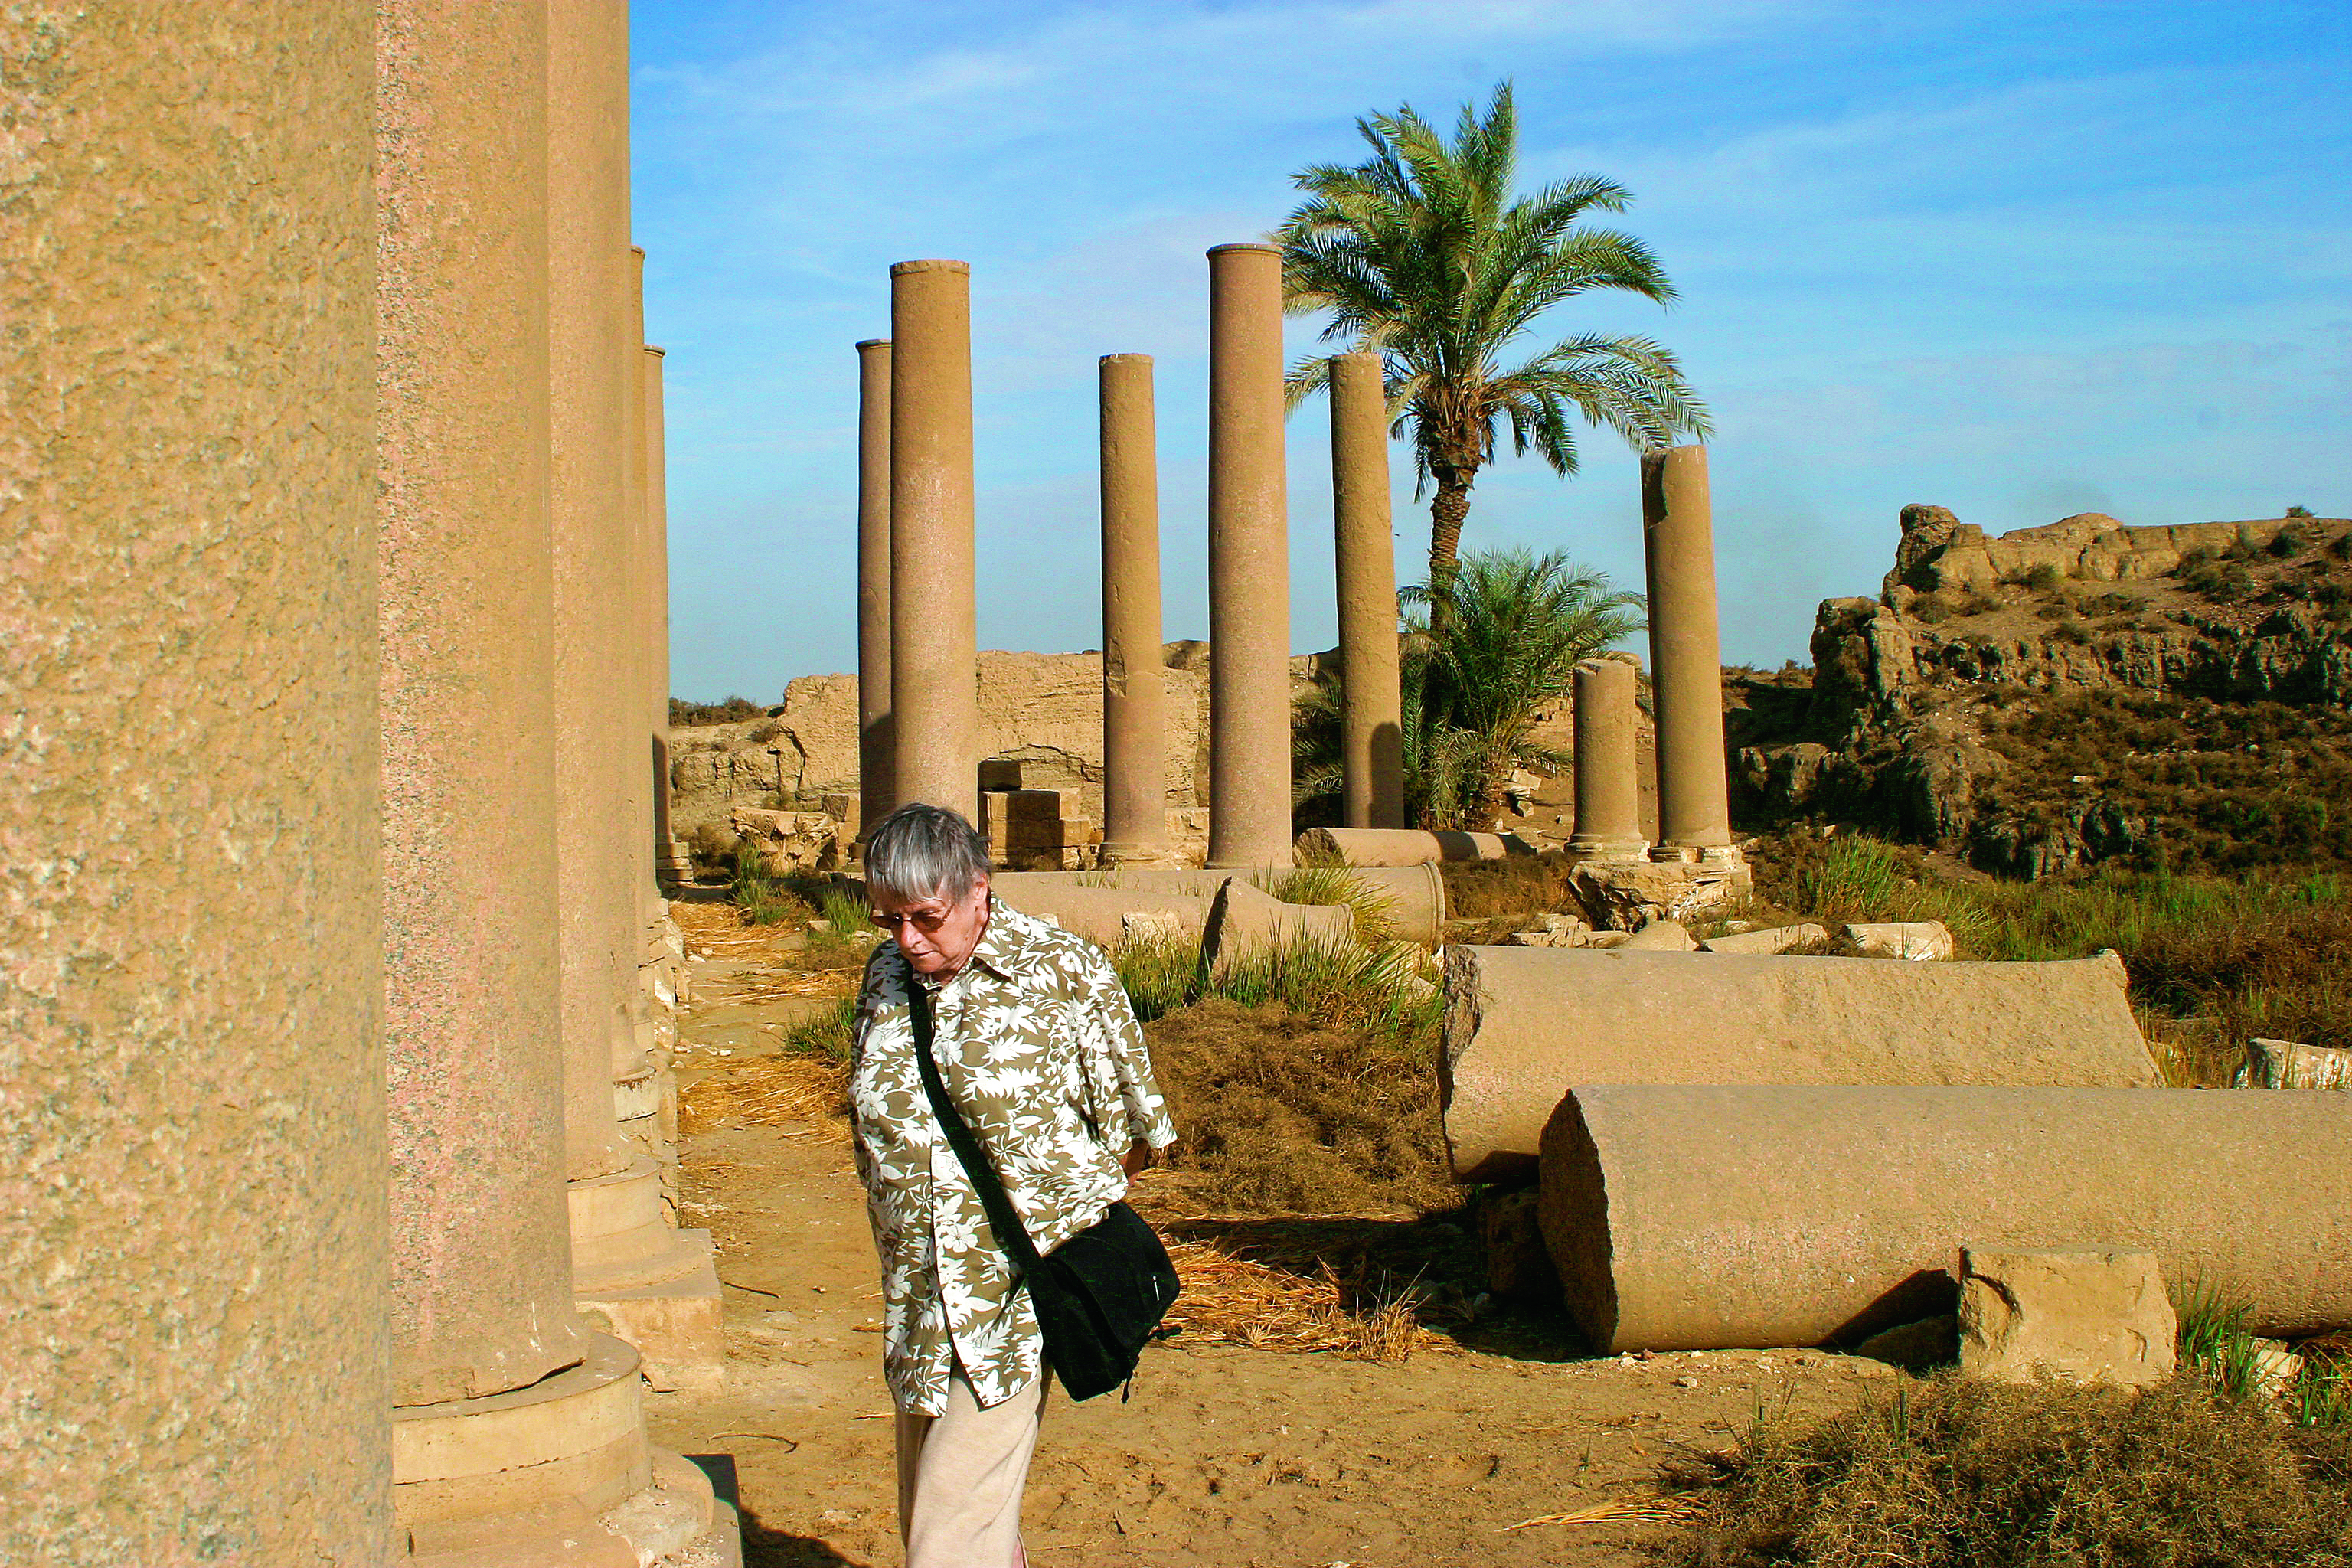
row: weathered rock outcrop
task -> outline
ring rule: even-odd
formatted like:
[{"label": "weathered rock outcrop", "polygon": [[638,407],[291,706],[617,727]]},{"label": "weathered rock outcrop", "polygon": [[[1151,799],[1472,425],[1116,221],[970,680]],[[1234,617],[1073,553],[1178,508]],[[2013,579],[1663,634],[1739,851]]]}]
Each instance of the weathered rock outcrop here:
[{"label": "weathered rock outcrop", "polygon": [[[2156,845],[2226,863],[2340,858],[2304,840],[2332,830],[2296,801],[2341,797],[2335,773],[2352,771],[2352,523],[2308,517],[2141,529],[2092,513],[1992,538],[1938,507],[1911,505],[1881,598],[1828,599],[1816,615],[1810,687],[1800,671],[1730,682],[1732,769],[1738,806],[1749,826],[1805,818],[1849,821],[1883,834],[1962,851],[1986,868],[2029,875],[2096,860],[2153,855]],[[2265,753],[2263,745],[2280,730],[2301,745]]]}]

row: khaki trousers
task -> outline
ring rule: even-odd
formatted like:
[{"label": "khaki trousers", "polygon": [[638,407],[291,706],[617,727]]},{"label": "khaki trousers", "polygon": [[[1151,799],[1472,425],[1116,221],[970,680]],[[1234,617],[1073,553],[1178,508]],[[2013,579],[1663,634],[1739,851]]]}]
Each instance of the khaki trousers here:
[{"label": "khaki trousers", "polygon": [[960,1367],[951,1374],[945,1414],[938,1417],[901,1412],[895,1416],[899,1510],[908,1568],[1027,1568],[1019,1531],[1023,1491],[1040,1427],[1050,1370],[1013,1397],[987,1409],[981,1408]]}]

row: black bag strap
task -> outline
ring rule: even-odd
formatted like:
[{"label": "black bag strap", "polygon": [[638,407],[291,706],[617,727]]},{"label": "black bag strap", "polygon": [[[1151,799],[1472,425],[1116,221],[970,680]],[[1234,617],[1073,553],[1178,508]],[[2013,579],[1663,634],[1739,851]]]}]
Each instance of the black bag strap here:
[{"label": "black bag strap", "polygon": [[1034,1274],[1042,1259],[986,1153],[951,1099],[941,1078],[933,1053],[934,1025],[930,996],[919,977],[908,973],[911,1022],[918,1064],[930,1106],[951,1149],[961,1163],[997,1237],[1010,1258],[1016,1280]]}]

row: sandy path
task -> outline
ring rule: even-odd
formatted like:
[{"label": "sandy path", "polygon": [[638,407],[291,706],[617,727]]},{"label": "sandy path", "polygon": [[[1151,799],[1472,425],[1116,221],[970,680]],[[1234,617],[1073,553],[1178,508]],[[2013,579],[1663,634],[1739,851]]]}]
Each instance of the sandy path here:
[{"label": "sandy path", "polygon": [[[1399,1364],[1179,1341],[1149,1352],[1131,1401],[1052,1402],[1028,1496],[1025,1537],[1037,1564],[1206,1564],[1370,1568],[1648,1563],[1664,1524],[1511,1524],[1654,1491],[1657,1463],[1678,1445],[1717,1449],[1765,1399],[1807,1410],[1841,1408],[1885,1368],[1818,1353],[1747,1352],[1662,1356],[1645,1362],[1531,1360],[1460,1351],[1423,1352]],[[752,1565],[898,1564],[888,1401],[880,1378],[876,1264],[845,1143],[823,1125],[722,1126],[688,1137],[682,1150],[688,1222],[715,1229],[727,1295],[730,1381],[718,1394],[649,1394],[656,1438],[684,1452],[735,1455]],[[684,1035],[701,1053],[772,1051],[782,1006],[730,1004],[730,971],[706,965]]]}]

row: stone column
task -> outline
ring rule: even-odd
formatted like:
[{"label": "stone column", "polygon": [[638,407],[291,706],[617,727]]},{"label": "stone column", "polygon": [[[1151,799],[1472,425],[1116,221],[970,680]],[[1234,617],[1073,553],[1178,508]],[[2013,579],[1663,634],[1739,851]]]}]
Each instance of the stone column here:
[{"label": "stone column", "polygon": [[1153,362],[1148,354],[1105,355],[1099,362],[1104,714],[1104,862],[1163,859],[1166,847],[1164,692]]},{"label": "stone column", "polygon": [[1628,659],[1604,657],[1581,664],[1574,670],[1572,689],[1574,828],[1570,846],[1571,852],[1596,858],[1641,858],[1648,847],[1641,827],[1637,764],[1637,670]]},{"label": "stone column", "polygon": [[921,801],[956,810],[976,823],[978,812],[978,729],[972,433],[968,266],[960,260],[925,259],[893,264],[890,412],[891,705],[896,802]]},{"label": "stone column", "polygon": [[[623,607],[630,694],[650,691],[653,680],[655,628],[648,412],[645,393],[644,247],[631,246],[625,276],[627,344],[616,372],[622,379],[625,439],[626,599]],[[659,884],[653,763],[667,721],[666,712],[656,723],[642,700],[620,704],[625,793],[631,807],[630,872],[641,923],[641,963],[652,962],[667,910]]]},{"label": "stone column", "polygon": [[1211,346],[1208,506],[1211,649],[1211,787],[1208,864],[1215,868],[1291,863],[1288,565],[1284,420],[1281,252],[1270,244],[1233,244],[1211,248]]},{"label": "stone column", "polygon": [[881,338],[856,343],[859,363],[858,570],[857,607],[859,720],[860,834],[896,805],[891,721],[891,342]]},{"label": "stone column", "polygon": [[1660,811],[1659,842],[1653,858],[1664,859],[1727,859],[1736,858],[1730,832],[1723,721],[1714,549],[1706,447],[1684,446],[1645,454],[1641,462]]},{"label": "stone column", "polygon": [[1342,749],[1345,826],[1394,830],[1405,826],[1397,606],[1389,467],[1389,420],[1381,355],[1360,351],[1333,357],[1329,381],[1334,496],[1335,551],[1342,686]]},{"label": "stone column", "polygon": [[[608,1530],[594,1515],[647,1490],[656,1475],[639,1406],[639,1356],[624,1342],[591,1331],[574,1306],[565,1184],[551,532],[546,0],[382,0],[378,26],[379,372],[377,584],[381,639],[384,1030],[391,1152],[394,1502],[402,1534],[419,1563],[465,1558],[577,1563],[630,1561],[627,1522]],[[688,1479],[665,1470],[670,1495],[706,1530],[714,1510]]]},{"label": "stone column", "polygon": [[11,1305],[0,1313],[0,1561],[83,1568],[133,1563],[381,1563],[391,1554],[387,1244],[377,819],[372,12],[362,6],[255,5],[235,16],[169,0],[10,12],[9,237],[0,264],[13,340],[0,364],[1,710],[9,714],[0,832],[0,1254]]},{"label": "stone column", "polygon": [[622,369],[638,345],[629,320],[628,21],[625,0],[551,0],[548,12],[548,180],[549,357],[555,559],[555,721],[559,934],[562,968],[565,1121],[572,1179],[593,1180],[627,1170],[634,1156],[613,1121],[614,1072],[643,1053],[635,1029],[636,959],[640,939],[627,783],[636,773],[625,740],[635,710],[615,673],[629,668],[635,628],[628,616],[628,401]]},{"label": "stone column", "polygon": [[652,781],[657,878],[667,889],[692,880],[692,863],[687,847],[674,837],[668,736],[671,677],[666,469],[665,350],[647,343],[643,348],[641,394],[645,402],[646,467],[645,479],[649,576],[648,588],[649,716],[653,736]]}]

